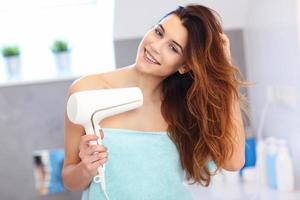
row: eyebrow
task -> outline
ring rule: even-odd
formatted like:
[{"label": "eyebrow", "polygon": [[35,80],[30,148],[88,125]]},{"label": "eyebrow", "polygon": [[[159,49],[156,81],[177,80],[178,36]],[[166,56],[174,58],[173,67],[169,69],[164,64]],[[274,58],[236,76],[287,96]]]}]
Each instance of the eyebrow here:
[{"label": "eyebrow", "polygon": [[[183,53],[183,49],[181,45],[175,41],[173,40],[171,41],[174,43],[180,48],[182,53]],[[160,24],[157,25],[161,28],[164,33],[165,33],[165,31],[164,27]]]}]

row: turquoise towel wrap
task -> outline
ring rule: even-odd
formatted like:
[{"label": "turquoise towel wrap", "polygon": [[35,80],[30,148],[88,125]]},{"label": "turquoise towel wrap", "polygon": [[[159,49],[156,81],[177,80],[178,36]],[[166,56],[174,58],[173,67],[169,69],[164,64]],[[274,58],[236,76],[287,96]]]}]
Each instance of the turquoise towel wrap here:
[{"label": "turquoise towel wrap", "polygon": [[[123,129],[103,128],[105,136],[102,143],[108,148],[109,154],[105,169],[106,189],[110,200],[192,200],[191,194],[183,183],[184,177],[184,173],[181,167],[180,162],[179,155],[175,145],[168,136],[166,132],[152,132]],[[103,200],[105,199],[99,185],[92,181],[88,188],[83,193],[82,200]]]}]

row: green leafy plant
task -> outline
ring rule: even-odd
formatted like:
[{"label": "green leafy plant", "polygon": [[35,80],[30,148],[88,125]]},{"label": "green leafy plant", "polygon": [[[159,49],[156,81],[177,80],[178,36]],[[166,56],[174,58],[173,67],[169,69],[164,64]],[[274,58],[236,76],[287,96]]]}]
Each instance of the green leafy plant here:
[{"label": "green leafy plant", "polygon": [[3,57],[9,57],[16,56],[20,55],[20,50],[18,46],[16,45],[6,45],[8,46],[4,46],[2,49],[2,53]]},{"label": "green leafy plant", "polygon": [[52,52],[56,53],[65,52],[69,51],[70,49],[68,42],[64,40],[58,39],[54,41],[51,48]]}]

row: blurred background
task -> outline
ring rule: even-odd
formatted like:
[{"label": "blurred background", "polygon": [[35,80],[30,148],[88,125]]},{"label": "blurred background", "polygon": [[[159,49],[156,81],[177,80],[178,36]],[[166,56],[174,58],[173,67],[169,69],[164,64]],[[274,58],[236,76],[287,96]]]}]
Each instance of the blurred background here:
[{"label": "blurred background", "polygon": [[143,36],[163,15],[177,6],[192,3],[200,3],[217,11],[221,15],[223,27],[231,42],[231,48],[234,64],[239,67],[244,76],[253,85],[244,91],[249,101],[249,117],[244,119],[247,138],[245,167],[237,173],[223,171],[215,176],[210,187],[206,188],[197,185],[189,186],[196,199],[300,199],[300,108],[299,104],[300,78],[300,5],[298,0],[226,0],[203,0],[193,1],[175,0],[153,1],[129,0],[125,1],[85,0],[0,0],[0,46],[2,55],[0,59],[0,129],[1,134],[0,145],[2,149],[0,153],[0,198],[13,200],[22,199],[26,200],[41,199],[80,199],[80,193],[65,191],[61,185],[60,169],[63,159],[63,117],[68,88],[75,79],[85,74],[105,72],[134,63],[138,44]]}]

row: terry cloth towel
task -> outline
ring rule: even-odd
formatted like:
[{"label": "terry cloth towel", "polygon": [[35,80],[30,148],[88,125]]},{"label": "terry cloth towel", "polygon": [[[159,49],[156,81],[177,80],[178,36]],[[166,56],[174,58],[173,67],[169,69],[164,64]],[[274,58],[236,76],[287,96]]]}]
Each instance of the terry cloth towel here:
[{"label": "terry cloth towel", "polygon": [[[105,136],[102,143],[108,148],[109,154],[105,167],[106,190],[110,200],[191,200],[192,196],[184,184],[184,172],[181,167],[179,156],[176,146],[169,137],[166,132],[157,132],[130,130],[126,129],[107,128],[103,128]],[[106,200],[98,184],[92,181],[82,195],[82,200]]]}]

